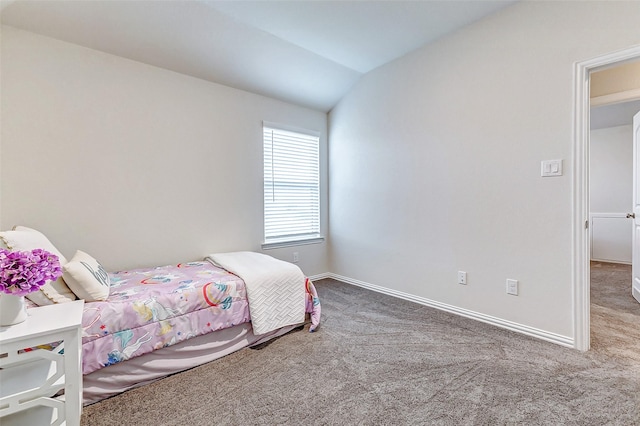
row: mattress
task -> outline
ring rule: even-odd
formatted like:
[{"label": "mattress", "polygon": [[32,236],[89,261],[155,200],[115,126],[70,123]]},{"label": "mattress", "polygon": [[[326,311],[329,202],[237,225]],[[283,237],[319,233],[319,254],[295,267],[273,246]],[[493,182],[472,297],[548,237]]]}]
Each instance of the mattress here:
[{"label": "mattress", "polygon": [[105,301],[86,303],[83,317],[83,375],[104,367],[208,333],[248,322],[249,318],[244,282],[236,276],[207,262],[204,261],[110,273],[111,286],[109,298]]}]

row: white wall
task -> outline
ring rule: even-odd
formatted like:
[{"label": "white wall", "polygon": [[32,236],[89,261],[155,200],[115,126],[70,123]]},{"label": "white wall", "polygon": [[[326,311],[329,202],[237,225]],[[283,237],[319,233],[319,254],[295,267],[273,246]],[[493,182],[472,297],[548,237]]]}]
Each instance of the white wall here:
[{"label": "white wall", "polygon": [[627,125],[594,130],[590,132],[590,202],[592,241],[591,239],[592,259],[625,263],[630,263],[632,254],[632,221],[626,218],[625,214],[632,211],[633,171],[633,136],[632,125]]},{"label": "white wall", "polygon": [[[640,43],[640,9],[635,2],[522,2],[366,75],[330,114],[330,254],[333,273],[533,328],[572,339],[572,184],[571,180],[573,63]],[[564,177],[541,178],[540,160],[564,159]],[[520,280],[520,296],[509,296],[504,292],[507,277]],[[468,286],[457,285],[457,270],[468,272]]]},{"label": "white wall", "polygon": [[[31,226],[43,231],[65,255],[72,256],[76,249],[85,250],[101,261],[108,270],[155,265],[198,259],[211,252],[233,250],[259,250],[263,239],[262,120],[321,131],[322,158],[326,159],[326,114],[285,103],[8,27],[3,27],[1,82],[2,88],[1,229],[7,229],[16,224]],[[328,268],[325,243],[287,249],[269,250],[270,254],[290,260],[292,250],[300,253],[300,267],[309,275],[326,272]],[[323,188],[322,201],[326,207],[326,167],[322,170]],[[327,211],[323,212],[323,231],[327,230]]]},{"label": "white wall", "polygon": [[633,133],[632,124],[595,130],[590,131],[590,212],[632,212],[633,172]]}]

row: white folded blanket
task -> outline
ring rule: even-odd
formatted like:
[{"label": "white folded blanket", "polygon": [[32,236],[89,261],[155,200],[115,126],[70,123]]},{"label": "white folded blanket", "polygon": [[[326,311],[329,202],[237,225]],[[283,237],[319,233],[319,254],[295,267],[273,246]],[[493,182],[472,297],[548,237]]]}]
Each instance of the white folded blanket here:
[{"label": "white folded blanket", "polygon": [[237,275],[244,280],[246,286],[253,331],[257,335],[263,334],[285,326],[303,323],[305,319],[306,296],[305,291],[305,277],[300,268],[295,265],[263,254],[252,252],[213,253],[205,258],[213,264]]}]

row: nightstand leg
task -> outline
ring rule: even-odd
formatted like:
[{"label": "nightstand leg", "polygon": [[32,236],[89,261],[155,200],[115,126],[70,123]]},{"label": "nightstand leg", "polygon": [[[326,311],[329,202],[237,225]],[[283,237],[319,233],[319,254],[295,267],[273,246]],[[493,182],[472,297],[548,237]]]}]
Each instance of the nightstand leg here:
[{"label": "nightstand leg", "polygon": [[80,423],[80,418],[82,410],[82,380],[81,357],[81,337],[79,329],[69,334],[69,340],[65,344],[65,373],[66,377],[65,384],[65,396],[66,426],[78,426]]}]

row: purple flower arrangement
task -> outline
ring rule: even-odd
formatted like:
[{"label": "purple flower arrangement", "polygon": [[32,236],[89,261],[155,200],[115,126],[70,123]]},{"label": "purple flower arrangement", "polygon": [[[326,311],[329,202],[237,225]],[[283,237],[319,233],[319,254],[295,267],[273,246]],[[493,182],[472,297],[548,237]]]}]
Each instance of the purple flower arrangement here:
[{"label": "purple flower arrangement", "polygon": [[51,253],[41,249],[36,249],[29,251],[16,251],[12,252],[4,249],[0,249],[0,289],[3,293],[21,296],[36,291],[47,282],[59,278],[62,274],[60,263],[58,257]]}]

